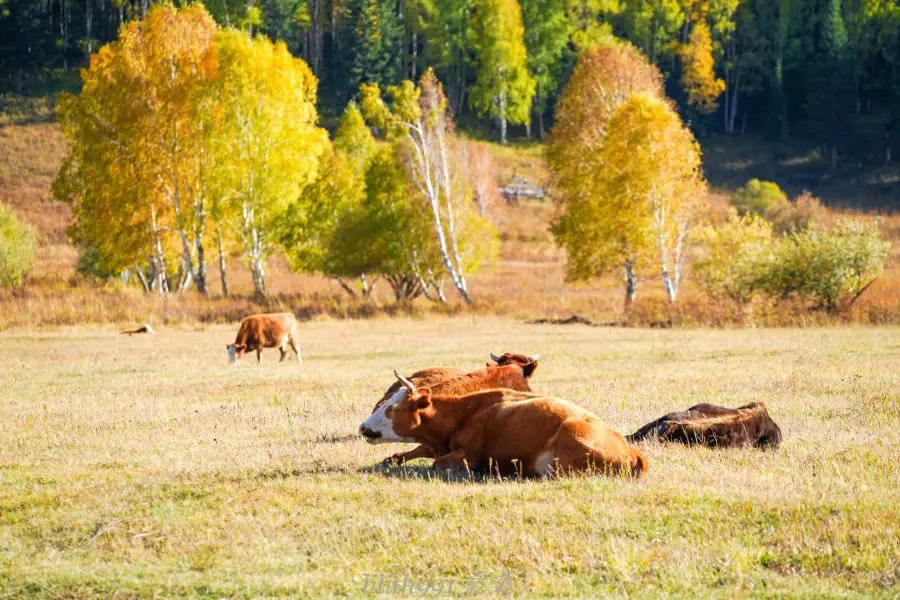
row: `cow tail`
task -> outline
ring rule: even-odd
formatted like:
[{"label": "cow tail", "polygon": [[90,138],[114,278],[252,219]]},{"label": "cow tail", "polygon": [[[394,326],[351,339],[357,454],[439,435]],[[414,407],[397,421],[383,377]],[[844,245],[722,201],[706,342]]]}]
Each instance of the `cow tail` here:
[{"label": "cow tail", "polygon": [[645,454],[640,449],[630,447],[631,455],[632,476],[639,478],[648,472],[648,460]]}]

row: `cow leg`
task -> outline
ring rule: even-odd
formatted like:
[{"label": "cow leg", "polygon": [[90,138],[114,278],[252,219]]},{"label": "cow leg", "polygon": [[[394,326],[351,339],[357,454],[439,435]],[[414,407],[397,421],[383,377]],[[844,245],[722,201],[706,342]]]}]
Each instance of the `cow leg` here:
[{"label": "cow leg", "polygon": [[300,353],[292,337],[289,341],[290,346],[296,354],[298,361],[298,362],[302,363],[303,361]]},{"label": "cow leg", "polygon": [[669,415],[666,415],[641,427],[639,430],[629,435],[625,436],[626,440],[630,443],[637,442],[658,435],[659,426],[668,420]]},{"label": "cow leg", "polygon": [[279,347],[280,357],[279,362],[283,362],[287,353],[284,347]]},{"label": "cow leg", "polygon": [[411,451],[394,454],[386,459],[385,462],[392,463],[400,465],[407,461],[413,460],[419,458],[435,458],[435,453],[427,446],[421,445]]},{"label": "cow leg", "polygon": [[436,459],[433,465],[434,469],[445,470],[454,470],[466,468],[466,453],[464,449],[460,449]]},{"label": "cow leg", "polygon": [[459,469],[467,466],[469,470],[475,471],[480,470],[485,438],[484,434],[485,428],[485,417],[475,416],[472,420],[455,434],[449,442],[450,452],[435,460],[434,469]]},{"label": "cow leg", "polygon": [[258,363],[262,362],[261,361],[261,348],[257,348],[256,352],[257,354]]}]

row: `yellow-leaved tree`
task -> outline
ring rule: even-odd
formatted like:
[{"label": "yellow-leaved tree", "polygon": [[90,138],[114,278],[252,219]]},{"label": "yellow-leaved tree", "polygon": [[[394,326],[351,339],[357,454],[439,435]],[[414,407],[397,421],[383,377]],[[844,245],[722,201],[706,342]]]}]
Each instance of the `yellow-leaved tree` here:
[{"label": "yellow-leaved tree", "polygon": [[693,26],[688,43],[681,47],[680,52],[683,66],[681,79],[683,87],[688,97],[688,103],[702,113],[709,113],[715,111],[718,106],[717,100],[725,89],[725,82],[716,76],[714,60],[712,50],[712,40],[710,30],[705,18],[701,18]]},{"label": "yellow-leaved tree", "polygon": [[[316,80],[304,62],[291,56],[283,42],[278,44],[231,29],[220,30],[202,5],[197,4],[181,9],[157,4],[144,19],[123,25],[118,40],[99,49],[82,75],[85,84],[79,95],[63,94],[58,105],[59,122],[72,148],[53,186],[56,196],[73,204],[75,219],[72,235],[77,243],[96,254],[99,269],[111,273],[133,268],[146,289],[169,293],[171,273],[177,273],[177,289],[184,290],[194,281],[201,293],[207,294],[205,247],[208,220],[214,221],[225,295],[225,237],[237,238],[251,268],[256,293],[265,294],[264,264],[271,247],[273,225],[286,208],[318,174],[319,159],[328,146],[327,133],[316,125]],[[173,259],[181,265],[172,271]]]},{"label": "yellow-leaved tree", "polygon": [[[55,183],[56,196],[73,204],[75,216],[73,232],[76,242],[97,252],[100,269],[117,272],[134,266],[145,287],[168,293],[167,257],[181,256],[179,289],[185,289],[193,280],[204,295],[207,289],[203,242],[207,198],[202,179],[203,151],[208,135],[202,109],[209,86],[219,73],[215,47],[216,24],[200,4],[179,10],[159,4],[142,20],[123,25],[117,41],[100,48],[82,74],[84,84],[80,95],[62,94],[58,106],[59,121],[72,149]],[[142,266],[150,258],[149,283]]]},{"label": "yellow-leaved tree", "polygon": [[320,159],[329,147],[327,132],[317,126],[316,97],[317,80],[305,62],[292,56],[283,42],[274,43],[263,37],[252,38],[240,31],[227,29],[219,32],[216,40],[221,74],[213,92],[218,113],[214,151],[219,158],[211,174],[217,194],[225,205],[224,214],[230,228],[240,240],[245,259],[250,268],[256,294],[265,295],[265,263],[276,239],[276,223],[291,203],[302,195],[304,189],[316,180],[320,167]]},{"label": "yellow-leaved tree", "polygon": [[507,123],[520,124],[530,124],[530,114],[536,83],[529,73],[520,6],[517,0],[474,0],[470,24],[474,53],[475,83],[470,89],[470,101],[479,114],[496,118],[500,125],[502,145],[507,143]]},{"label": "yellow-leaved tree", "polygon": [[548,138],[546,152],[552,175],[551,185],[560,204],[560,213],[552,227],[556,239],[568,252],[567,277],[570,281],[590,279],[615,268],[624,268],[626,283],[626,306],[634,300],[638,284],[638,268],[647,256],[649,213],[624,203],[621,198],[605,194],[598,184],[606,169],[605,157],[600,154],[606,141],[608,124],[618,108],[638,92],[660,97],[663,93],[662,76],[636,48],[626,43],[610,43],[595,48],[582,54],[572,76],[563,91],[556,114],[556,123]]},{"label": "yellow-leaved tree", "polygon": [[701,172],[701,151],[693,135],[668,102],[648,93],[637,93],[617,109],[607,128],[606,140],[599,154],[599,162],[604,167],[594,182],[601,197],[607,199],[598,203],[607,207],[617,204],[632,222],[625,227],[637,225],[643,229],[643,234],[634,233],[644,243],[650,242],[655,248],[656,259],[669,300],[675,303],[683,275],[691,231],[702,214],[706,195],[706,183]]}]

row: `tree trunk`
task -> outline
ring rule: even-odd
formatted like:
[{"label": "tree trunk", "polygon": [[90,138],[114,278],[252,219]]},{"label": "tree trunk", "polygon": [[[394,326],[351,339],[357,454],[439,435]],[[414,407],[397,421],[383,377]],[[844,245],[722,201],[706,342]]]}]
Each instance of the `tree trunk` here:
[{"label": "tree trunk", "polygon": [[342,278],[338,276],[339,277],[335,277],[335,281],[352,297],[356,297],[356,293]]},{"label": "tree trunk", "polygon": [[202,228],[197,231],[197,235],[195,240],[197,255],[196,283],[198,291],[204,297],[208,296],[207,273],[205,258],[205,250],[203,244],[203,232]]},{"label": "tree trunk", "polygon": [[418,35],[416,31],[413,31],[412,36],[412,56],[410,66],[410,72],[411,76],[410,79],[415,82],[417,74],[418,48]]},{"label": "tree trunk", "polygon": [[165,259],[161,238],[161,231],[157,224],[155,209],[151,209],[151,219],[153,238],[153,252],[151,260],[151,264],[153,271],[153,281],[150,287],[155,287],[161,295],[169,294],[169,286],[167,277]]},{"label": "tree trunk", "polygon": [[625,307],[626,314],[630,313],[635,300],[639,281],[638,277],[634,269],[634,264],[630,259],[625,262],[624,271],[626,284]]},{"label": "tree trunk", "polygon": [[92,10],[93,0],[86,0],[85,7],[85,15],[86,23],[85,21],[87,44],[87,52],[89,56],[92,52],[92,25],[93,17]]},{"label": "tree trunk", "polygon": [[666,292],[668,296],[670,303],[675,303],[677,295],[677,290],[670,276],[667,265],[663,264],[662,269],[662,278]]},{"label": "tree trunk", "polygon": [[263,298],[266,297],[264,264],[259,256],[254,256],[251,262],[251,269],[254,286],[254,290],[256,295]]},{"label": "tree trunk", "polygon": [[360,275],[360,281],[362,289],[363,295],[366,298],[370,298],[373,291],[378,280],[377,276],[370,284],[367,279],[365,273]]},{"label": "tree trunk", "polygon": [[151,285],[147,280],[145,275],[142,269],[139,265],[135,265],[135,271],[145,293],[149,293],[151,290]]},{"label": "tree trunk", "polygon": [[507,142],[507,98],[505,90],[501,92],[500,99],[500,116],[501,138],[501,144],[506,146]]},{"label": "tree trunk", "polygon": [[218,225],[217,227],[217,246],[219,258],[219,264],[222,292],[224,297],[228,297],[229,293],[228,287],[226,267],[226,260],[223,245],[223,238]]}]

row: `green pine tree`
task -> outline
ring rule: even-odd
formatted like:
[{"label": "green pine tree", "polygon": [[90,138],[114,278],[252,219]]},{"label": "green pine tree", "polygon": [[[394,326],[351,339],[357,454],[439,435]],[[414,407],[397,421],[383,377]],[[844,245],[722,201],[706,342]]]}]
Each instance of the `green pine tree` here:
[{"label": "green pine tree", "polygon": [[380,86],[398,84],[402,76],[402,51],[403,27],[393,3],[385,0],[359,0],[356,6],[352,50],[353,57],[349,80],[351,90],[357,90],[362,83],[376,84]]},{"label": "green pine tree", "polygon": [[528,70],[536,84],[533,102],[534,113],[537,117],[540,137],[544,135],[543,119],[559,87],[566,64],[563,59],[569,44],[569,26],[564,6],[557,0],[522,0],[521,4],[523,25],[525,30],[524,40],[528,54]]},{"label": "green pine tree", "polygon": [[811,72],[806,107],[813,133],[829,156],[832,168],[836,168],[841,146],[846,145],[851,134],[850,122],[854,111],[852,97],[852,82],[848,75],[848,33],[843,17],[841,0],[825,0],[819,26],[817,30],[815,51]]}]

